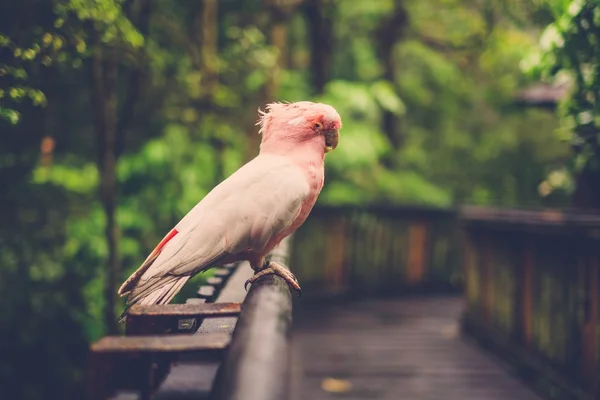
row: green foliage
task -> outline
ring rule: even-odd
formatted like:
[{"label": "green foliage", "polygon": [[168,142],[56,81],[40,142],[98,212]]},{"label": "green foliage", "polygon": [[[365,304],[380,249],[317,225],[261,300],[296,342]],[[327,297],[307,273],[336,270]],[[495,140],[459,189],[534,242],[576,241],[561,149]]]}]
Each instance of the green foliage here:
[{"label": "green foliage", "polygon": [[[126,0],[62,0],[56,1],[54,9],[58,17],[57,22],[61,27],[66,23],[75,24],[70,27],[72,28],[81,23],[90,22],[94,25],[94,31],[100,33],[100,38],[102,43],[115,46],[120,44],[135,47],[140,47],[144,42],[144,38],[137,30],[123,11],[123,5]],[[81,44],[78,41],[81,51],[85,49],[86,45],[82,38],[85,37],[85,30],[81,28],[79,31],[72,29],[71,35],[77,37],[81,40]]]},{"label": "green foliage", "polygon": [[529,73],[560,84],[570,86],[570,92],[560,106],[561,126],[562,136],[570,140],[575,156],[569,164],[571,171],[578,172],[585,167],[600,168],[600,102],[598,96],[600,89],[600,72],[598,60],[600,56],[600,2],[593,0],[580,0],[569,1],[546,2],[553,14],[554,22],[547,26],[540,39],[539,49],[528,58],[524,66]]},{"label": "green foliage", "polygon": [[7,120],[10,124],[14,125],[17,124],[20,118],[20,114],[16,111],[11,109],[5,108],[1,108],[0,106],[0,118]]},{"label": "green foliage", "polygon": [[[104,238],[105,216],[97,195],[100,180],[90,87],[90,57],[100,50],[118,60],[118,113],[121,118],[130,100],[127,91],[131,72],[141,72],[142,87],[133,109],[123,154],[117,166],[119,242],[123,280],[138,266],[168,230],[198,201],[257,152],[256,109],[268,101],[319,100],[333,105],[343,117],[340,146],[326,157],[327,181],[319,201],[328,204],[411,203],[445,206],[466,202],[540,205],[545,201],[537,192],[549,172],[553,186],[569,181],[559,168],[568,156],[568,148],[555,137],[556,120],[550,113],[515,108],[512,96],[531,80],[520,73],[519,62],[536,48],[537,27],[528,7],[508,10],[504,1],[413,0],[327,1],[332,33],[325,89],[317,96],[312,82],[310,29],[303,4],[285,21],[286,45],[281,49],[271,42],[271,21],[259,2],[219,2],[213,41],[205,37],[202,2],[152,2],[149,30],[143,34],[132,21],[139,19],[141,0],[58,0],[30,3],[11,0],[0,5],[0,133],[0,191],[0,217],[4,221],[0,229],[0,292],[12,301],[0,307],[0,399],[77,398],[82,389],[88,343],[103,335],[104,286],[108,251]],[[391,60],[382,60],[379,30],[403,4],[409,21],[392,47]],[[19,384],[30,372],[32,359],[39,382],[34,385]],[[40,150],[42,139],[52,137],[54,149]],[[25,26],[16,22],[20,14],[32,16]],[[390,115],[396,124],[395,133],[386,128]],[[386,75],[386,61],[391,61],[393,76]],[[191,292],[200,281],[193,281],[185,289]]]},{"label": "green foliage", "polygon": [[82,57],[87,56],[92,48],[90,33],[85,23],[92,23],[94,32],[100,34],[100,42],[106,45],[137,48],[143,45],[144,37],[135,28],[122,9],[124,0],[52,0],[45,5],[53,8],[52,20],[31,29],[32,35],[20,42],[15,42],[8,36],[0,33],[0,50],[5,50],[9,57],[6,61],[0,63],[0,79],[7,78],[11,83],[0,89],[0,117],[14,125],[19,122],[20,114],[15,108],[16,104],[27,98],[36,106],[45,106],[47,101],[43,91],[26,84],[30,70],[40,66],[48,67],[54,64],[68,68],[78,68],[82,66]]},{"label": "green foliage", "polygon": [[[550,172],[568,157],[568,147],[555,137],[556,119],[549,113],[517,110],[513,105],[515,93],[529,82],[518,67],[522,59],[536,49],[536,25],[525,21],[526,28],[519,27],[515,21],[527,20],[537,8],[530,2],[521,9],[504,12],[509,5],[499,2],[489,2],[485,5],[455,1],[405,2],[409,23],[394,48],[395,81],[383,79],[383,63],[378,52],[378,29],[401,2],[378,0],[359,5],[354,2],[337,2],[336,19],[344,22],[335,25],[335,48],[331,81],[319,99],[335,106],[343,117],[344,125],[340,147],[328,157],[328,176],[332,184],[326,185],[320,202],[364,202],[423,203],[441,206],[466,202],[485,204],[540,204],[538,186]],[[309,89],[299,90],[300,70],[286,71],[280,97],[292,101],[310,95]],[[385,132],[383,118],[386,111],[394,113],[398,122],[400,147],[395,149],[390,132]],[[302,24],[292,24],[292,35],[304,35]],[[384,161],[392,159],[391,170]]]},{"label": "green foliage", "polygon": [[4,62],[0,61],[0,79],[11,83],[0,88],[0,119],[3,119],[14,125],[19,122],[20,117],[20,113],[12,108],[5,105],[19,103],[28,98],[35,106],[44,106],[46,103],[46,99],[43,93],[38,89],[32,88],[26,84],[28,76],[27,68],[33,64],[47,57],[47,53],[51,52],[43,42],[38,44],[39,40],[28,46],[24,47],[15,42],[5,35],[0,34],[0,50],[5,52],[9,57],[8,62]]}]

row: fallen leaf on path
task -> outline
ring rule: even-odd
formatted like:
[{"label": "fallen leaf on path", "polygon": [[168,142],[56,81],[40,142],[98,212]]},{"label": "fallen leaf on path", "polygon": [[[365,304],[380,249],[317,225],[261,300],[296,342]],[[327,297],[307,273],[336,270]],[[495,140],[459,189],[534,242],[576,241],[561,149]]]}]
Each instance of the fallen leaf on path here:
[{"label": "fallen leaf on path", "polygon": [[455,338],[457,337],[459,333],[458,326],[455,324],[450,324],[452,325],[447,325],[442,328],[441,333],[444,338],[450,339]]},{"label": "fallen leaf on path", "polygon": [[348,392],[352,389],[352,385],[349,381],[341,379],[337,379],[328,377],[324,379],[321,383],[321,389],[327,392],[338,393],[343,393]]}]

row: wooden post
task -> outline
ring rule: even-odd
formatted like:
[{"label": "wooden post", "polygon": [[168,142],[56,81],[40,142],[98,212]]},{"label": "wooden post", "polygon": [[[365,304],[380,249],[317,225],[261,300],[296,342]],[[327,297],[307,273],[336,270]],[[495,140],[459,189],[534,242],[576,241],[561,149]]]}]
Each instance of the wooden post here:
[{"label": "wooden post", "polygon": [[480,240],[481,248],[480,263],[482,295],[485,322],[490,328],[493,320],[493,304],[494,298],[493,294],[492,269],[492,242],[491,244],[492,236],[489,231],[484,233],[482,231]]},{"label": "wooden post", "polygon": [[586,384],[591,392],[595,389],[596,373],[596,365],[597,337],[596,333],[598,322],[598,303],[599,299],[598,292],[598,259],[596,254],[591,254],[585,261],[582,285],[584,289],[584,316],[582,334],[582,360],[581,371]]},{"label": "wooden post", "polygon": [[523,273],[522,278],[523,280],[521,304],[522,309],[521,314],[522,339],[523,343],[527,349],[531,348],[533,336],[533,327],[532,322],[533,317],[534,277],[535,259],[534,246],[533,241],[529,240],[525,243],[523,258],[524,256]]},{"label": "wooden post", "polygon": [[465,300],[468,313],[471,314],[476,311],[480,304],[481,292],[480,282],[475,280],[478,274],[477,257],[475,251],[475,247],[473,243],[473,239],[469,228],[465,226],[460,233],[462,257],[464,261],[462,266],[465,283]]},{"label": "wooden post", "polygon": [[409,283],[414,285],[422,282],[425,271],[426,256],[425,252],[427,236],[427,225],[425,221],[421,220],[417,220],[410,225],[409,230],[409,246],[407,279]]},{"label": "wooden post", "polygon": [[329,282],[332,293],[339,293],[345,289],[346,289],[346,280],[344,279],[347,274],[345,272],[346,265],[345,260],[346,220],[341,218],[337,218],[334,223],[331,229],[331,246],[329,250],[330,256],[328,264],[332,270],[329,273]]}]

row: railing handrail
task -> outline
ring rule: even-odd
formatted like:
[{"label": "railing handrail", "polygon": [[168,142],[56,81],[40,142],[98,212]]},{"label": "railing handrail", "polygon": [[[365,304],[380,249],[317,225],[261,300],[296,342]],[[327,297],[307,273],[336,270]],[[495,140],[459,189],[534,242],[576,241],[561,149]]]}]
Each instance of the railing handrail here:
[{"label": "railing handrail", "polygon": [[[221,400],[256,398],[267,400],[286,399],[289,395],[290,346],[289,342],[292,316],[292,297],[287,283],[279,276],[265,276],[256,281],[246,294],[243,283],[252,273],[247,263],[240,263],[234,266],[218,269],[215,274],[220,271],[218,279],[211,279],[216,286],[202,286],[198,292],[199,298],[189,299],[186,304],[159,305],[133,308],[127,319],[127,336],[106,337],[91,346],[89,390],[91,398],[104,400],[114,394],[118,399],[123,393],[137,392],[134,398],[147,399],[154,395],[161,399],[176,398],[184,392],[205,396],[210,390],[213,398]],[[269,254],[268,258],[287,265],[289,238]],[[182,377],[189,382],[183,387],[176,381]],[[218,366],[219,372],[215,378],[214,371],[209,365]],[[201,289],[212,289],[210,295],[203,294]],[[194,372],[189,374],[191,364]],[[178,364],[170,365],[178,359]]]},{"label": "railing handrail", "polygon": [[463,206],[460,211],[460,218],[463,223],[470,224],[480,224],[509,225],[513,228],[517,226],[547,228],[555,227],[566,228],[596,228],[600,229],[600,213],[594,213],[590,211],[577,210],[543,209],[511,209],[491,207],[475,206]]},{"label": "railing handrail", "polygon": [[356,205],[328,205],[318,204],[311,210],[311,216],[332,215],[346,214],[352,212],[369,213],[391,215],[420,215],[425,216],[450,215],[448,216],[456,215],[459,209],[450,207],[440,207],[421,205],[404,205],[382,204]]},{"label": "railing handrail", "polygon": [[[279,276],[269,275],[258,280],[251,287],[242,305],[242,310],[238,319],[227,354],[216,377],[210,398],[217,400],[259,399],[264,400],[281,400],[289,397],[290,352],[290,336],[292,317],[292,296],[288,284]],[[289,238],[270,254],[270,259],[287,263]]]}]

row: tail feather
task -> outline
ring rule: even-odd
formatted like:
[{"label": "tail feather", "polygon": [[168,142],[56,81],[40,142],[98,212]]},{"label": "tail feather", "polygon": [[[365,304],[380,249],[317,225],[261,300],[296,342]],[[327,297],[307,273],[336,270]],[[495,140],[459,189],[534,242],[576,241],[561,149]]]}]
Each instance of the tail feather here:
[{"label": "tail feather", "polygon": [[118,291],[119,296],[123,296],[129,294],[137,283],[143,274],[152,264],[156,259],[160,253],[150,254],[144,262],[121,286]]},{"label": "tail feather", "polygon": [[161,299],[158,304],[166,304],[170,302],[174,297],[181,289],[190,277],[185,275],[184,279],[179,279],[171,288]]},{"label": "tail feather", "polygon": [[158,257],[165,245],[174,237],[178,234],[178,231],[174,228],[166,235],[156,247],[148,256],[141,266],[122,284],[117,293],[122,296],[129,294],[134,288],[137,284],[142,275],[143,275],[154,262]]},{"label": "tail feather", "polygon": [[127,302],[127,306],[119,318],[120,323],[124,322],[130,307],[136,304],[145,305],[164,304],[168,304],[190,278],[188,275],[179,276],[171,275],[165,275],[151,278],[145,282],[138,280],[138,285],[129,292],[129,297]]}]

